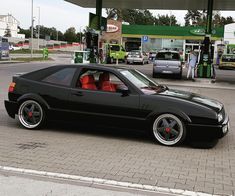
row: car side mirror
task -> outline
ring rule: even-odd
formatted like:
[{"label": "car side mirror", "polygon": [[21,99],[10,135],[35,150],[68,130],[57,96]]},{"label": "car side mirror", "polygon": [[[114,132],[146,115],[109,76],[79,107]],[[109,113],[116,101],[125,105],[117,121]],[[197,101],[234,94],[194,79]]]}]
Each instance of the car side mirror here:
[{"label": "car side mirror", "polygon": [[129,93],[130,92],[127,86],[123,85],[118,85],[116,89],[116,92],[122,93],[123,96],[127,96]]}]

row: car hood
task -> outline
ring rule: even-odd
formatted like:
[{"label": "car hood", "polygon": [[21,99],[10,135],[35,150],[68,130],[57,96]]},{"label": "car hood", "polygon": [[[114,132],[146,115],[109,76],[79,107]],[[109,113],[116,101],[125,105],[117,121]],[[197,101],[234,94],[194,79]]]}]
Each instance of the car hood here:
[{"label": "car hood", "polygon": [[193,102],[194,103],[200,104],[204,106],[206,106],[218,112],[222,109],[223,106],[224,105],[216,100],[210,98],[204,97],[198,94],[188,92],[179,90],[169,89],[159,93],[159,94],[167,96],[174,97],[182,99]]}]

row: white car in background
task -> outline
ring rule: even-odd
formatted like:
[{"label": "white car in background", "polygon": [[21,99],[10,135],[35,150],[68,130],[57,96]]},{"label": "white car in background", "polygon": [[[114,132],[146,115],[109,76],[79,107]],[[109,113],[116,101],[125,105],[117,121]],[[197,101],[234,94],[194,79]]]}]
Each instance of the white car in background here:
[{"label": "white car in background", "polygon": [[148,64],[149,60],[148,62],[148,55],[144,52],[139,51],[141,50],[133,50],[129,52],[127,57],[126,62],[128,64],[141,63],[142,65],[147,64]]},{"label": "white car in background", "polygon": [[17,50],[21,50],[22,48],[22,47],[11,45],[9,45],[9,50],[12,51]]}]

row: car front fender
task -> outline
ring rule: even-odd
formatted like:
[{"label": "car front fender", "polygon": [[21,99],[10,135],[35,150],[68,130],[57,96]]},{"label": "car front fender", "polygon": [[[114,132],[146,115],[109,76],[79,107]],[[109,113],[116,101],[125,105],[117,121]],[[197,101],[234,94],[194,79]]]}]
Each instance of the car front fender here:
[{"label": "car front fender", "polygon": [[168,113],[171,114],[175,115],[179,117],[185,121],[185,122],[189,123],[193,122],[192,121],[188,115],[182,111],[179,110],[174,108],[167,108],[167,109],[165,108],[164,110],[160,110],[151,112],[147,117],[147,121],[148,120],[150,121],[155,120],[156,117],[162,114]]}]

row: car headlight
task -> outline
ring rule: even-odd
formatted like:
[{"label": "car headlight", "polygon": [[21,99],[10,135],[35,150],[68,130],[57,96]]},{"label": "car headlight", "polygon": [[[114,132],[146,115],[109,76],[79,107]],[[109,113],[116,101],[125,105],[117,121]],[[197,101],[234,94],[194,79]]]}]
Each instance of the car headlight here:
[{"label": "car headlight", "polygon": [[223,116],[222,113],[219,113],[218,116],[218,122],[221,122],[223,120]]}]

